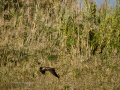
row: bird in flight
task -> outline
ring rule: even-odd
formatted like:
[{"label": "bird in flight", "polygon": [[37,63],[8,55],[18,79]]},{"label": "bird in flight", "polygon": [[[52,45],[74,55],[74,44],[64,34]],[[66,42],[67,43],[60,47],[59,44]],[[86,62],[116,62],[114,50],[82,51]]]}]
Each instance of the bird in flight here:
[{"label": "bird in flight", "polygon": [[59,77],[55,71],[55,68],[45,67],[40,67],[40,72],[43,74],[45,74],[45,71],[48,71],[52,73],[52,74],[58,78],[59,78]]}]

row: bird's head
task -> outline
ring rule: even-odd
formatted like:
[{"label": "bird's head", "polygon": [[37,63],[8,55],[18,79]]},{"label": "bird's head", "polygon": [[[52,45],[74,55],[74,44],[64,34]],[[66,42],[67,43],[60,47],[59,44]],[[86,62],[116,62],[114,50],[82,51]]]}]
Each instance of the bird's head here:
[{"label": "bird's head", "polygon": [[42,70],[42,67],[40,67],[40,70]]}]

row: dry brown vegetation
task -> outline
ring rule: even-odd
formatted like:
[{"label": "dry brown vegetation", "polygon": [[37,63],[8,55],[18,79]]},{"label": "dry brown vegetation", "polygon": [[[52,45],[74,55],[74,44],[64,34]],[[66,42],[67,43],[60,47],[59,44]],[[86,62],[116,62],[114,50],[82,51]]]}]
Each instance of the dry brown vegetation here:
[{"label": "dry brown vegetation", "polygon": [[[108,7],[106,1],[99,9],[95,4],[95,2],[87,0],[83,0],[84,4],[84,9],[78,1],[74,0],[0,0],[0,13],[1,11],[0,18],[0,89],[3,90],[64,90],[120,90],[120,19],[119,21],[120,15],[120,5],[118,1],[116,7]],[[59,79],[53,76],[51,73],[47,72],[46,75],[42,75],[39,71],[39,66],[57,67],[56,71],[60,77]]]}]

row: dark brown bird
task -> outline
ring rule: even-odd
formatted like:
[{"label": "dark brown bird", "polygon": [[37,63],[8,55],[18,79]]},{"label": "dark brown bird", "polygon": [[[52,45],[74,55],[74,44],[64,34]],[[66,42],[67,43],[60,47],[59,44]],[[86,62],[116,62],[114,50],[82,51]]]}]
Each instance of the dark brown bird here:
[{"label": "dark brown bird", "polygon": [[58,78],[59,78],[59,77],[55,71],[55,68],[45,67],[40,67],[40,72],[43,74],[45,74],[45,71],[48,71],[52,73],[52,74]]}]

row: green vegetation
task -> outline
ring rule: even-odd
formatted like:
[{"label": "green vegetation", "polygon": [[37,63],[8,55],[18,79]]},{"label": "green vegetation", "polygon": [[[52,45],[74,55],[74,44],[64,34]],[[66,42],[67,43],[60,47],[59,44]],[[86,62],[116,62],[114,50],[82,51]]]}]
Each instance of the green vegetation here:
[{"label": "green vegetation", "polygon": [[[120,90],[120,2],[117,0],[115,7],[109,6],[108,7],[107,2],[104,3],[98,8],[94,2],[87,0],[83,0],[84,4],[84,9],[78,1],[74,0],[0,0],[0,10],[1,14],[0,15],[0,90],[10,90],[17,89],[21,90],[25,89],[40,90]],[[59,74],[60,78],[59,80],[48,72],[47,71],[45,76],[39,72],[39,67],[41,66],[57,67],[56,72]]]}]

